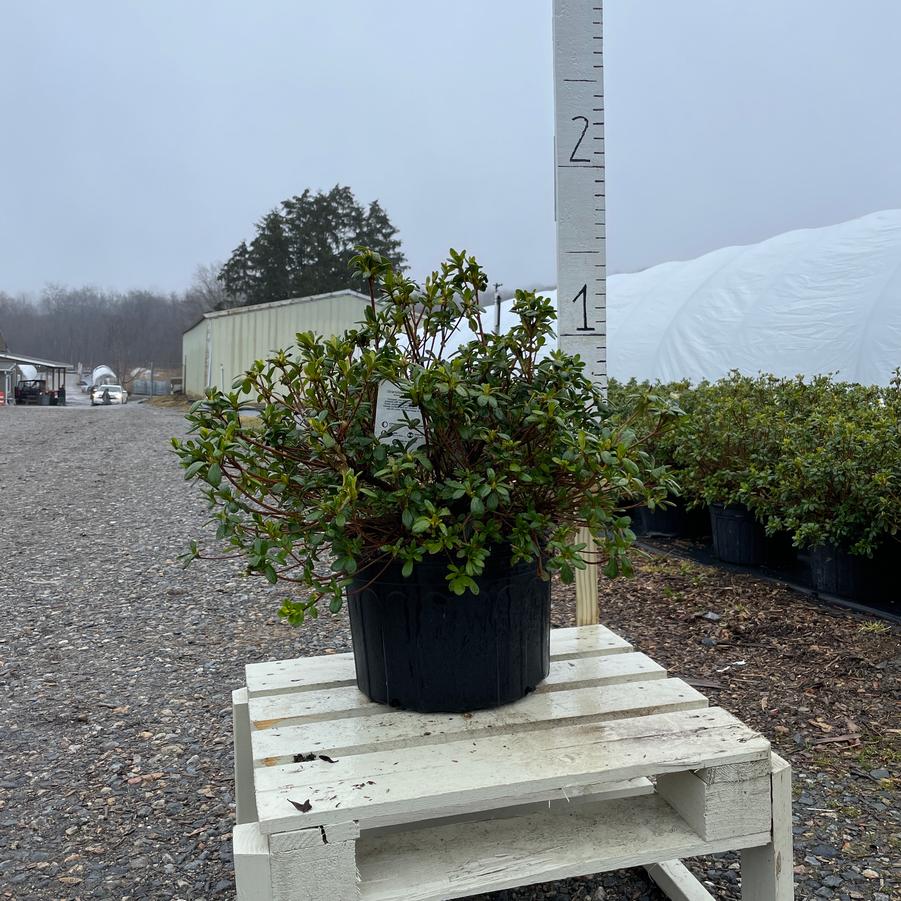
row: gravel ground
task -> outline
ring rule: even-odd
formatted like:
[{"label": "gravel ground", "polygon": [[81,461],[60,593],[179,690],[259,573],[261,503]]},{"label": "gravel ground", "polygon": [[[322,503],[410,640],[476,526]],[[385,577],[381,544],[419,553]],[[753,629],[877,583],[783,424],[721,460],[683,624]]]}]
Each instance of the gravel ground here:
[{"label": "gravel ground", "polygon": [[[181,412],[133,403],[125,407],[11,408],[0,410],[0,692],[0,897],[22,899],[222,899],[234,897],[230,837],[233,820],[230,690],[241,684],[244,662],[349,650],[349,633],[344,619],[325,617],[314,627],[296,632],[274,615],[281,593],[260,580],[243,578],[231,564],[197,564],[184,571],[175,559],[206,520],[203,502],[181,479],[166,439],[182,430]],[[897,747],[887,685],[898,665],[897,634],[861,632],[861,618],[818,611],[794,595],[788,601],[811,612],[821,663],[853,633],[866,659],[834,666],[832,676],[845,678],[842,695],[785,677],[814,641],[793,627],[764,637],[753,615],[741,633],[741,607],[786,604],[770,585],[712,571],[703,577],[682,562],[651,560],[629,587],[604,588],[604,620],[679,674],[716,683],[710,697],[761,728],[796,767],[796,873],[798,897],[887,900],[898,895]],[[638,871],[494,894],[493,901],[661,899]],[[717,897],[737,898],[737,863],[733,855],[692,864]],[[761,654],[757,667],[720,669],[735,658],[736,635],[779,646]],[[554,616],[559,626],[572,623],[571,592],[556,589]],[[813,741],[855,731],[861,738],[814,745]],[[708,607],[723,618],[715,623],[695,616]]]}]

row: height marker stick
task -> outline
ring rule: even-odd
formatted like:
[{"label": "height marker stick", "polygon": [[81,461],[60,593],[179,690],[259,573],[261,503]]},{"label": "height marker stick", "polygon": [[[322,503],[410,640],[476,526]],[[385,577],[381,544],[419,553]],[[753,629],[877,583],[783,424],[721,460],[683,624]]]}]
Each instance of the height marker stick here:
[{"label": "height marker stick", "polygon": [[[606,390],[606,265],[603,44],[602,0],[553,0],[555,128],[555,187],[556,195],[558,346],[568,353],[579,355],[585,362],[587,375],[602,388]],[[598,623],[597,565],[591,564],[576,573],[576,612],[577,626]],[[580,528],[577,540],[590,546],[592,541],[588,531]]]}]

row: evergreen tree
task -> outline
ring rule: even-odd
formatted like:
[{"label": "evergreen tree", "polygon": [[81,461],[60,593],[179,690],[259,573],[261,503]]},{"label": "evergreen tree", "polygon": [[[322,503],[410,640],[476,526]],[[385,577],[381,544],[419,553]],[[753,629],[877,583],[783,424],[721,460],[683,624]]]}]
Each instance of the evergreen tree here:
[{"label": "evergreen tree", "polygon": [[390,258],[399,269],[406,265],[397,230],[390,221],[384,208],[375,200],[366,208],[357,201],[349,187],[337,185],[329,191],[315,193],[307,190],[282,202],[280,208],[269,213],[256,226],[257,233],[249,248],[242,242],[219,272],[219,280],[234,302],[251,304],[346,289],[351,283],[349,264],[358,246],[367,246]]},{"label": "evergreen tree", "polygon": [[219,272],[217,278],[225,292],[234,304],[242,305],[250,301],[249,299],[254,296],[253,274],[251,265],[249,249],[245,241],[241,241]]},{"label": "evergreen tree", "polygon": [[257,235],[250,244],[249,259],[252,275],[253,289],[248,302],[261,303],[285,299],[291,296],[290,281],[290,257],[289,242],[286,232],[284,220],[278,210],[272,210],[257,225]]}]

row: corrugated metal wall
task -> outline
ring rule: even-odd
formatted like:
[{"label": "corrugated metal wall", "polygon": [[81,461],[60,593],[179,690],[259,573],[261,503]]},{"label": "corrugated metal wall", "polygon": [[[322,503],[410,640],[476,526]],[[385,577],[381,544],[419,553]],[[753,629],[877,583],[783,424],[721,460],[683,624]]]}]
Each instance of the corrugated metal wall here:
[{"label": "corrugated metal wall", "polygon": [[361,321],[368,299],[355,292],[347,291],[211,313],[183,335],[183,347],[185,390],[188,395],[202,395],[206,387],[212,385],[228,391],[235,380],[257,360],[266,358],[274,351],[292,346],[297,332],[310,330],[324,336],[339,334]]}]

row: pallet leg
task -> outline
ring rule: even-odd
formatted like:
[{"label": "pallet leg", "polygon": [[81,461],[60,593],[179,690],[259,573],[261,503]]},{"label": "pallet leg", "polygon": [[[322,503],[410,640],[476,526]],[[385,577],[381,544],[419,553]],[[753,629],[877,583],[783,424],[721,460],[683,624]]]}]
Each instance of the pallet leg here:
[{"label": "pallet leg", "polygon": [[236,826],[233,831],[233,851],[237,901],[272,901],[270,868],[269,844],[267,835],[261,834],[257,823],[249,823]]},{"label": "pallet leg", "polygon": [[647,865],[645,869],[651,879],[671,901],[716,901],[713,897],[683,864],[678,859],[659,863]]},{"label": "pallet leg", "polygon": [[236,824],[252,823],[257,821],[257,815],[254,786],[252,750],[247,689],[243,688],[232,692],[233,712],[234,766],[236,808]]},{"label": "pallet leg", "polygon": [[793,862],[791,772],[789,764],[777,755],[772,753],[771,791],[772,795],[772,839],[768,845],[741,850],[741,871],[742,901],[794,901]]},{"label": "pallet leg", "polygon": [[270,835],[270,858],[272,895],[273,901],[360,901],[359,877],[356,865],[356,838],[360,835],[355,823],[348,823]]}]

